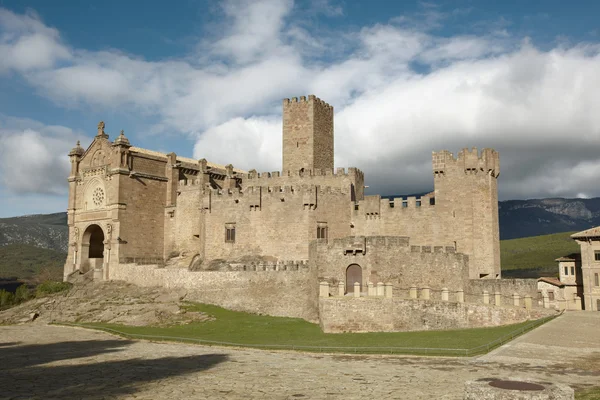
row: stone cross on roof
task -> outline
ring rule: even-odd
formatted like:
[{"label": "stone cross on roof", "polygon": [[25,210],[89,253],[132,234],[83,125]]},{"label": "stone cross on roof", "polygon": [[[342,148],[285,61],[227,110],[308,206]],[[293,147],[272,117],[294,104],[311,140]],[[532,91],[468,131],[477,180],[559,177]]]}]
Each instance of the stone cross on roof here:
[{"label": "stone cross on roof", "polygon": [[98,135],[102,135],[106,133],[104,133],[105,123],[102,121],[100,121],[98,125]]}]

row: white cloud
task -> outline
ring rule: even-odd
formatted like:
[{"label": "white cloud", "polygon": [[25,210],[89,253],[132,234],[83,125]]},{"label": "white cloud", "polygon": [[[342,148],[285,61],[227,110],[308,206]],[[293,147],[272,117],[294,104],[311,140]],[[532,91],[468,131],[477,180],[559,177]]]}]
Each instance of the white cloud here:
[{"label": "white cloud", "polygon": [[69,174],[70,164],[67,155],[69,151],[74,145],[78,136],[69,128],[61,126],[47,126],[33,120],[12,118],[0,115],[0,179],[5,187],[14,192],[22,194],[46,194],[57,195],[64,194],[68,188],[66,178]]},{"label": "white cloud", "polygon": [[0,72],[15,70],[21,72],[26,72],[34,69],[51,68],[59,61],[69,59],[71,55],[68,49],[60,43],[60,38],[57,30],[45,26],[34,13],[30,12],[22,16],[17,15],[6,10],[0,8]]},{"label": "white cloud", "polygon": [[[503,198],[553,196],[600,195],[592,177],[600,175],[600,165],[595,161],[600,150],[600,94],[596,88],[600,86],[600,46],[596,43],[572,45],[563,44],[545,52],[523,39],[497,33],[499,26],[492,24],[485,35],[441,37],[431,32],[453,16],[427,6],[419,20],[410,16],[352,30],[314,33],[299,21],[298,10],[290,0],[248,2],[232,1],[223,3],[224,21],[188,59],[151,62],[117,52],[93,52],[71,48],[61,41],[57,31],[47,27],[33,14],[22,16],[3,11],[0,20],[9,22],[3,30],[4,51],[17,52],[21,40],[36,40],[43,48],[38,59],[23,56],[20,64],[9,67],[22,72],[29,83],[55,102],[72,106],[81,103],[160,119],[154,130],[172,131],[199,136],[193,155],[249,169],[276,171],[281,165],[281,98],[314,93],[336,108],[336,165],[357,166],[366,172],[367,183],[374,192],[392,193],[425,191],[431,189],[430,151],[446,149],[456,152],[466,146],[495,147],[501,154],[500,192]],[[340,15],[328,1],[315,1],[325,15]],[[22,133],[23,138],[35,141],[35,135]]]}]

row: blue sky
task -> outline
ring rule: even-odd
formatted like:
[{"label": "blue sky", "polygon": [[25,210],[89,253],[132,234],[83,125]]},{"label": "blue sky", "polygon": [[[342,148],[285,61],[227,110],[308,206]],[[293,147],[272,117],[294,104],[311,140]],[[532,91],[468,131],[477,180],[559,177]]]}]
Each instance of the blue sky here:
[{"label": "blue sky", "polygon": [[500,198],[599,196],[600,150],[600,73],[600,2],[528,1],[466,1],[418,2],[305,0],[207,1],[182,0],[174,3],[151,1],[0,1],[0,216],[63,211],[66,207],[67,153],[77,140],[88,146],[101,119],[113,138],[122,128],[134,145],[234,165],[241,168],[271,171],[280,169],[281,98],[314,94],[333,105],[336,111],[336,166],[355,166],[364,170],[371,193],[393,194],[425,191],[432,188],[430,151],[445,149],[456,152],[465,147],[495,147],[501,154]]}]

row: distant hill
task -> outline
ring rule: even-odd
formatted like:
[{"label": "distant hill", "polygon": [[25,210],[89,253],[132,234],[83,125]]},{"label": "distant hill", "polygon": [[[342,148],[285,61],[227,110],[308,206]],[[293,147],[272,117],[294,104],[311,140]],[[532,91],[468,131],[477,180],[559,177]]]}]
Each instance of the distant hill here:
[{"label": "distant hill", "polygon": [[0,219],[0,246],[4,246],[12,244],[26,244],[37,247],[52,250],[63,253],[67,253],[68,239],[67,214],[63,212],[61,213],[32,215]]},{"label": "distant hill", "polygon": [[553,276],[558,274],[558,268],[555,259],[573,253],[578,253],[580,249],[576,242],[569,237],[573,232],[563,232],[554,234],[500,241],[502,274],[503,277],[527,277],[534,278],[542,276]]},{"label": "distant hill", "polygon": [[38,278],[42,280],[52,279],[53,280],[62,280],[62,273],[66,257],[66,253],[61,252],[49,249],[45,249],[26,244],[8,244],[10,245],[0,246],[0,278],[14,278],[29,281]]},{"label": "distant hill", "polygon": [[509,239],[542,235],[561,232],[580,231],[600,225],[600,198],[582,199],[571,199],[553,198],[549,199],[499,201],[500,239]]},{"label": "distant hill", "polygon": [[[499,216],[500,236],[502,240],[543,235],[562,232],[581,231],[596,226],[600,226],[600,198],[580,199],[550,198],[546,199],[516,200],[499,201]],[[388,198],[399,197],[408,197],[401,195],[383,196]],[[408,196],[415,196],[420,197],[425,193]]]}]

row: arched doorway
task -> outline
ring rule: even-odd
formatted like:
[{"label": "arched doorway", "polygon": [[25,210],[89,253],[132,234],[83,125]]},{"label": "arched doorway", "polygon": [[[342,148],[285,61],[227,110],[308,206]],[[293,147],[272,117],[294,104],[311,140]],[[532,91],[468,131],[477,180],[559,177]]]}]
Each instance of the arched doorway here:
[{"label": "arched doorway", "polygon": [[104,233],[101,227],[97,225],[90,225],[83,234],[81,254],[81,265],[80,270],[84,273],[96,268],[102,268],[104,255]]},{"label": "arched doorway", "polygon": [[347,267],[346,272],[346,293],[354,293],[354,283],[357,282],[360,284],[360,290],[362,293],[362,268],[357,264],[352,264]]}]

